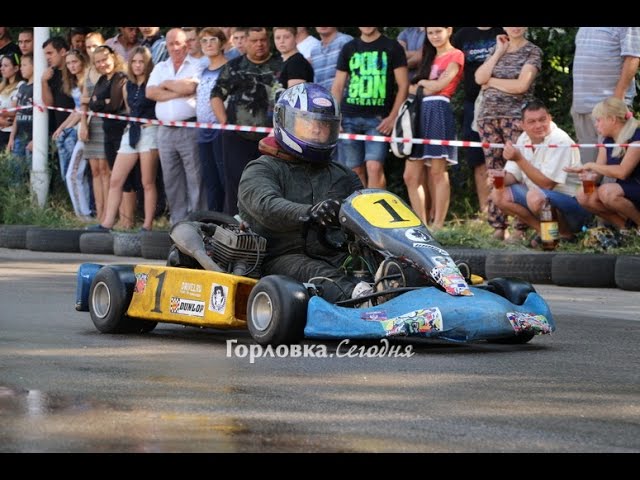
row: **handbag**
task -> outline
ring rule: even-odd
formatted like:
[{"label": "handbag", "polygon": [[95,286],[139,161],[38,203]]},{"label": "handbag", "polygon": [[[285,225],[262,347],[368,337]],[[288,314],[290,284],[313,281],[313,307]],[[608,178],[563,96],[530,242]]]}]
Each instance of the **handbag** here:
[{"label": "handbag", "polygon": [[[401,107],[396,118],[392,132],[392,137],[397,138],[414,138],[414,132],[419,131],[419,117],[423,94],[423,87],[419,86],[415,95],[409,95]],[[402,159],[410,157],[414,144],[407,142],[396,142],[392,141],[390,145],[392,153],[397,157]]]},{"label": "handbag", "polygon": [[484,96],[484,90],[480,90],[480,91],[474,103],[474,114],[472,122],[470,127],[472,131],[479,133],[479,130],[477,122],[478,121],[479,113],[483,106]]}]

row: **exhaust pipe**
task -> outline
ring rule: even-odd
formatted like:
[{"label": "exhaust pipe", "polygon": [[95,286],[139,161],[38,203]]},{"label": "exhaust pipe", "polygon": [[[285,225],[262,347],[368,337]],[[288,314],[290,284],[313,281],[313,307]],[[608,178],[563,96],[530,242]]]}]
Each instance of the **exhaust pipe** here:
[{"label": "exhaust pipe", "polygon": [[222,268],[207,255],[202,237],[204,236],[198,226],[198,222],[182,221],[173,226],[170,232],[170,236],[180,251],[185,254],[193,258],[206,270],[220,272],[225,272]]}]

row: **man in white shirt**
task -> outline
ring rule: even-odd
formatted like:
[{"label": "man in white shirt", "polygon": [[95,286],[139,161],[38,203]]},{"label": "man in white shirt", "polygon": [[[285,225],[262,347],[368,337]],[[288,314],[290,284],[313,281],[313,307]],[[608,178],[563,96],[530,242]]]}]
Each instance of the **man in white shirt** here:
[{"label": "man in white shirt", "polygon": [[[195,128],[175,127],[163,124],[158,131],[158,144],[166,194],[170,209],[170,219],[172,225],[186,218],[189,212],[207,209],[197,143],[197,132]],[[156,117],[163,122],[196,121],[196,89],[201,68],[198,60],[188,56],[186,33],[181,29],[175,28],[167,33],[166,42],[169,55],[168,59],[156,65],[151,74],[146,89],[146,97],[156,101]]]},{"label": "man in white shirt", "polygon": [[505,167],[505,188],[493,189],[491,196],[498,207],[507,214],[516,215],[526,224],[540,233],[540,212],[547,198],[556,211],[561,238],[570,238],[590,220],[591,216],[577,201],[575,196],[580,184],[576,175],[565,172],[562,168],[580,166],[580,151],[576,148],[549,148],[545,145],[570,145],[575,143],[567,134],[553,123],[547,108],[542,102],[535,100],[526,104],[522,110],[522,124],[524,132],[519,137],[515,147],[509,142],[505,145],[503,156],[508,161]]}]

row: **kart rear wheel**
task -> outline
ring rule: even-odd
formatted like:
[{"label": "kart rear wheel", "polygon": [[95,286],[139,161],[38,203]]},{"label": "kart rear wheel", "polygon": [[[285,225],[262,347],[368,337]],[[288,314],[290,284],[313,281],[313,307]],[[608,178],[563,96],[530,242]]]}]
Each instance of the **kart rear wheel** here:
[{"label": "kart rear wheel", "polygon": [[98,271],[93,280],[89,296],[89,310],[91,318],[96,328],[102,333],[122,333],[131,331],[132,325],[131,320],[127,318],[125,314],[132,297],[134,285],[133,267],[129,270],[117,269],[110,266],[105,266]]},{"label": "kart rear wheel", "polygon": [[249,297],[247,310],[248,316],[247,322],[249,331],[253,339],[261,345],[269,345],[292,344],[297,343],[303,338],[307,315],[307,306],[309,298],[308,292],[302,284],[284,275],[270,275],[263,278],[254,286]]},{"label": "kart rear wheel", "polygon": [[127,332],[134,333],[148,333],[152,331],[156,328],[158,322],[128,318],[127,325]]},{"label": "kart rear wheel", "polygon": [[[525,302],[528,295],[536,291],[532,284],[522,279],[509,277],[499,277],[491,280],[487,284],[493,287],[495,293],[505,298],[515,305],[521,305]],[[534,333],[529,332],[519,335],[490,340],[489,343],[504,344],[523,344],[527,343],[534,337]]]}]

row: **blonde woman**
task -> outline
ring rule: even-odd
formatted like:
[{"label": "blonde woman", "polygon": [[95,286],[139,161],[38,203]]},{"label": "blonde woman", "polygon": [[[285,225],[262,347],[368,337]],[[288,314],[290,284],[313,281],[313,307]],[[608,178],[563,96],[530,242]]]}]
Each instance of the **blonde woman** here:
[{"label": "blonde woman", "polygon": [[[103,120],[99,117],[90,117],[82,115],[79,131],[79,138],[84,144],[84,157],[88,160],[92,177],[93,192],[97,219],[101,221],[104,215],[104,206],[106,205],[109,183],[110,170],[104,148],[104,141]],[[98,32],[90,32],[85,39],[85,44],[87,55],[90,59],[89,66],[85,76],[81,99],[81,111],[88,111],[88,105],[96,84],[101,75],[96,68],[94,63],[93,54],[96,48],[104,43],[104,37]]]},{"label": "blonde woman", "polygon": [[[117,115],[126,113],[124,98],[124,87],[127,81],[126,66],[121,56],[116,53],[113,48],[106,45],[101,45],[94,50],[94,62],[96,67],[101,75],[96,84],[88,106],[91,111],[102,113],[108,113]],[[109,179],[126,125],[126,121],[107,118],[103,118],[103,124],[105,153],[109,168]],[[123,228],[131,228],[133,224],[133,217],[126,219],[126,225],[123,221]],[[102,220],[104,221],[104,214]]]},{"label": "blonde woman", "polygon": [[[596,162],[589,162],[577,168],[565,168],[566,171],[580,174],[585,171],[595,172],[599,175],[614,178],[615,182],[601,184],[594,193],[586,194],[582,189],[577,196],[578,202],[586,209],[602,218],[607,222],[619,228],[637,228],[640,223],[640,147],[625,148],[621,147],[600,147],[598,153]],[[603,143],[636,144],[640,143],[640,125],[624,102],[616,97],[610,97],[595,105],[592,113],[598,134],[604,137]]]},{"label": "blonde woman", "polygon": [[[109,230],[113,227],[117,213],[123,197],[123,191],[131,191],[135,186],[136,176],[141,175],[144,192],[144,209],[145,215],[142,231],[151,231],[157,201],[156,176],[159,159],[157,145],[157,125],[129,122],[122,139],[112,171],[106,211],[104,221],[91,229],[98,231]],[[155,119],[155,102],[146,98],[146,84],[153,67],[150,50],[145,47],[137,46],[132,50],[128,64],[128,80],[123,91],[128,114],[133,117]]]}]

